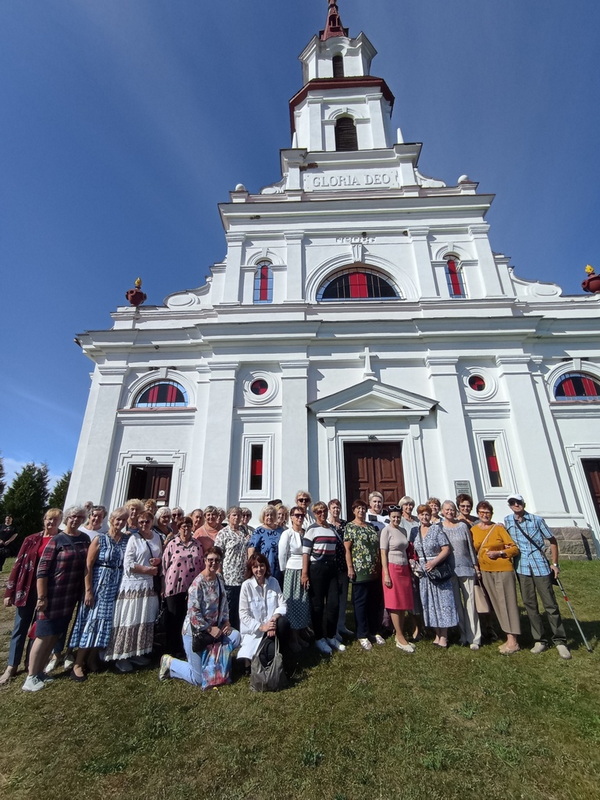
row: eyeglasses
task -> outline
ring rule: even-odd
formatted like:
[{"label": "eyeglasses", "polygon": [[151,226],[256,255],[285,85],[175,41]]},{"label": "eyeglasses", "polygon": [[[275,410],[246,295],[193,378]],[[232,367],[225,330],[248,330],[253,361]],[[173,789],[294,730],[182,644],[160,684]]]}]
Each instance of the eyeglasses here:
[{"label": "eyeglasses", "polygon": [[207,560],[206,558],[206,563],[211,564],[217,564],[221,562],[221,559],[219,558],[208,558]]},{"label": "eyeglasses", "polygon": [[304,497],[300,497],[299,499],[298,497],[298,502],[307,503],[310,501],[310,498]]},{"label": "eyeglasses", "polygon": [[138,524],[143,525],[147,525],[151,524],[151,521],[147,519],[140,519],[142,520],[138,520]]}]

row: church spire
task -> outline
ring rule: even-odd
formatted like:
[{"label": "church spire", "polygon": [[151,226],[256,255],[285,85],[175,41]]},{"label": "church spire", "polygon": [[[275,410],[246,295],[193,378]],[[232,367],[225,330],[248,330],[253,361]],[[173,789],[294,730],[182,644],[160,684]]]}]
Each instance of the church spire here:
[{"label": "church spire", "polygon": [[320,32],[320,39],[324,41],[333,37],[348,37],[348,29],[343,27],[340,16],[336,0],[329,0],[328,16],[326,26],[324,30]]}]

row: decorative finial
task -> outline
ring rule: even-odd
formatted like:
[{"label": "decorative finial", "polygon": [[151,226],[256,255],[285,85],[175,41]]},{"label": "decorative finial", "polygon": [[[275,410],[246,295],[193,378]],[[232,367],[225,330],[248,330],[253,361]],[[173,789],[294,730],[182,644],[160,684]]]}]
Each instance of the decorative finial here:
[{"label": "decorative finial", "polygon": [[139,276],[134,282],[135,288],[129,290],[125,293],[125,297],[132,306],[137,307],[144,303],[148,296],[141,290],[142,280]]},{"label": "decorative finial", "polygon": [[348,29],[343,27],[340,16],[338,6],[336,0],[329,0],[328,16],[326,26],[324,30],[320,32],[320,39],[324,41],[333,37],[348,37]]},{"label": "decorative finial", "polygon": [[585,268],[585,271],[588,277],[584,279],[581,285],[584,291],[591,293],[600,294],[600,274],[596,274],[594,267],[588,264]]}]

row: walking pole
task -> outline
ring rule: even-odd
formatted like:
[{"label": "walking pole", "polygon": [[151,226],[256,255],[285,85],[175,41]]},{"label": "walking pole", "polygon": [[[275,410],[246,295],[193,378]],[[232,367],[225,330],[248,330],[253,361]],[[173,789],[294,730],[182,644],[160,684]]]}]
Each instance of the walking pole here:
[{"label": "walking pole", "polygon": [[556,583],[559,587],[563,595],[564,600],[566,603],[577,626],[586,648],[590,654],[593,650],[586,638],[579,622],[576,616],[575,612],[571,603],[568,598],[566,591],[559,577],[555,578]]}]

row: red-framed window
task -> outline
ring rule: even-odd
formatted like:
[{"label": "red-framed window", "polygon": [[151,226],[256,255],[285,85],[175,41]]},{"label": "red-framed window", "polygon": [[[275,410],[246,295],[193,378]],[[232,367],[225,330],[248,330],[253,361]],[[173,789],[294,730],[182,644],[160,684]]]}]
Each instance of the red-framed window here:
[{"label": "red-framed window", "polygon": [[162,381],[151,384],[153,385],[145,388],[138,397],[134,404],[135,408],[183,407],[188,406],[188,401],[186,393],[182,386],[174,381]]},{"label": "red-framed window", "polygon": [[592,402],[595,401],[600,401],[600,381],[593,377],[584,373],[576,372],[572,372],[561,376],[556,383],[554,393],[555,399],[559,401],[571,401],[575,400]]},{"label": "red-framed window", "polygon": [[262,490],[263,484],[264,448],[262,444],[252,444],[250,450],[250,490]]},{"label": "red-framed window", "polygon": [[463,298],[466,296],[465,291],[461,267],[458,259],[454,256],[450,256],[446,258],[446,265],[445,270],[449,293],[450,297],[457,298]]},{"label": "red-framed window", "polygon": [[273,297],[273,277],[272,264],[268,261],[262,261],[257,265],[257,269],[255,273],[253,303],[272,303]]},{"label": "red-framed window", "polygon": [[484,440],[483,442],[484,450],[490,483],[492,487],[502,487],[503,483],[501,477],[496,449],[496,444],[495,440]]},{"label": "red-framed window", "polygon": [[317,295],[317,301],[372,300],[392,298],[398,298],[398,293],[392,284],[385,278],[374,271],[360,267],[353,269],[347,269],[324,282]]}]

